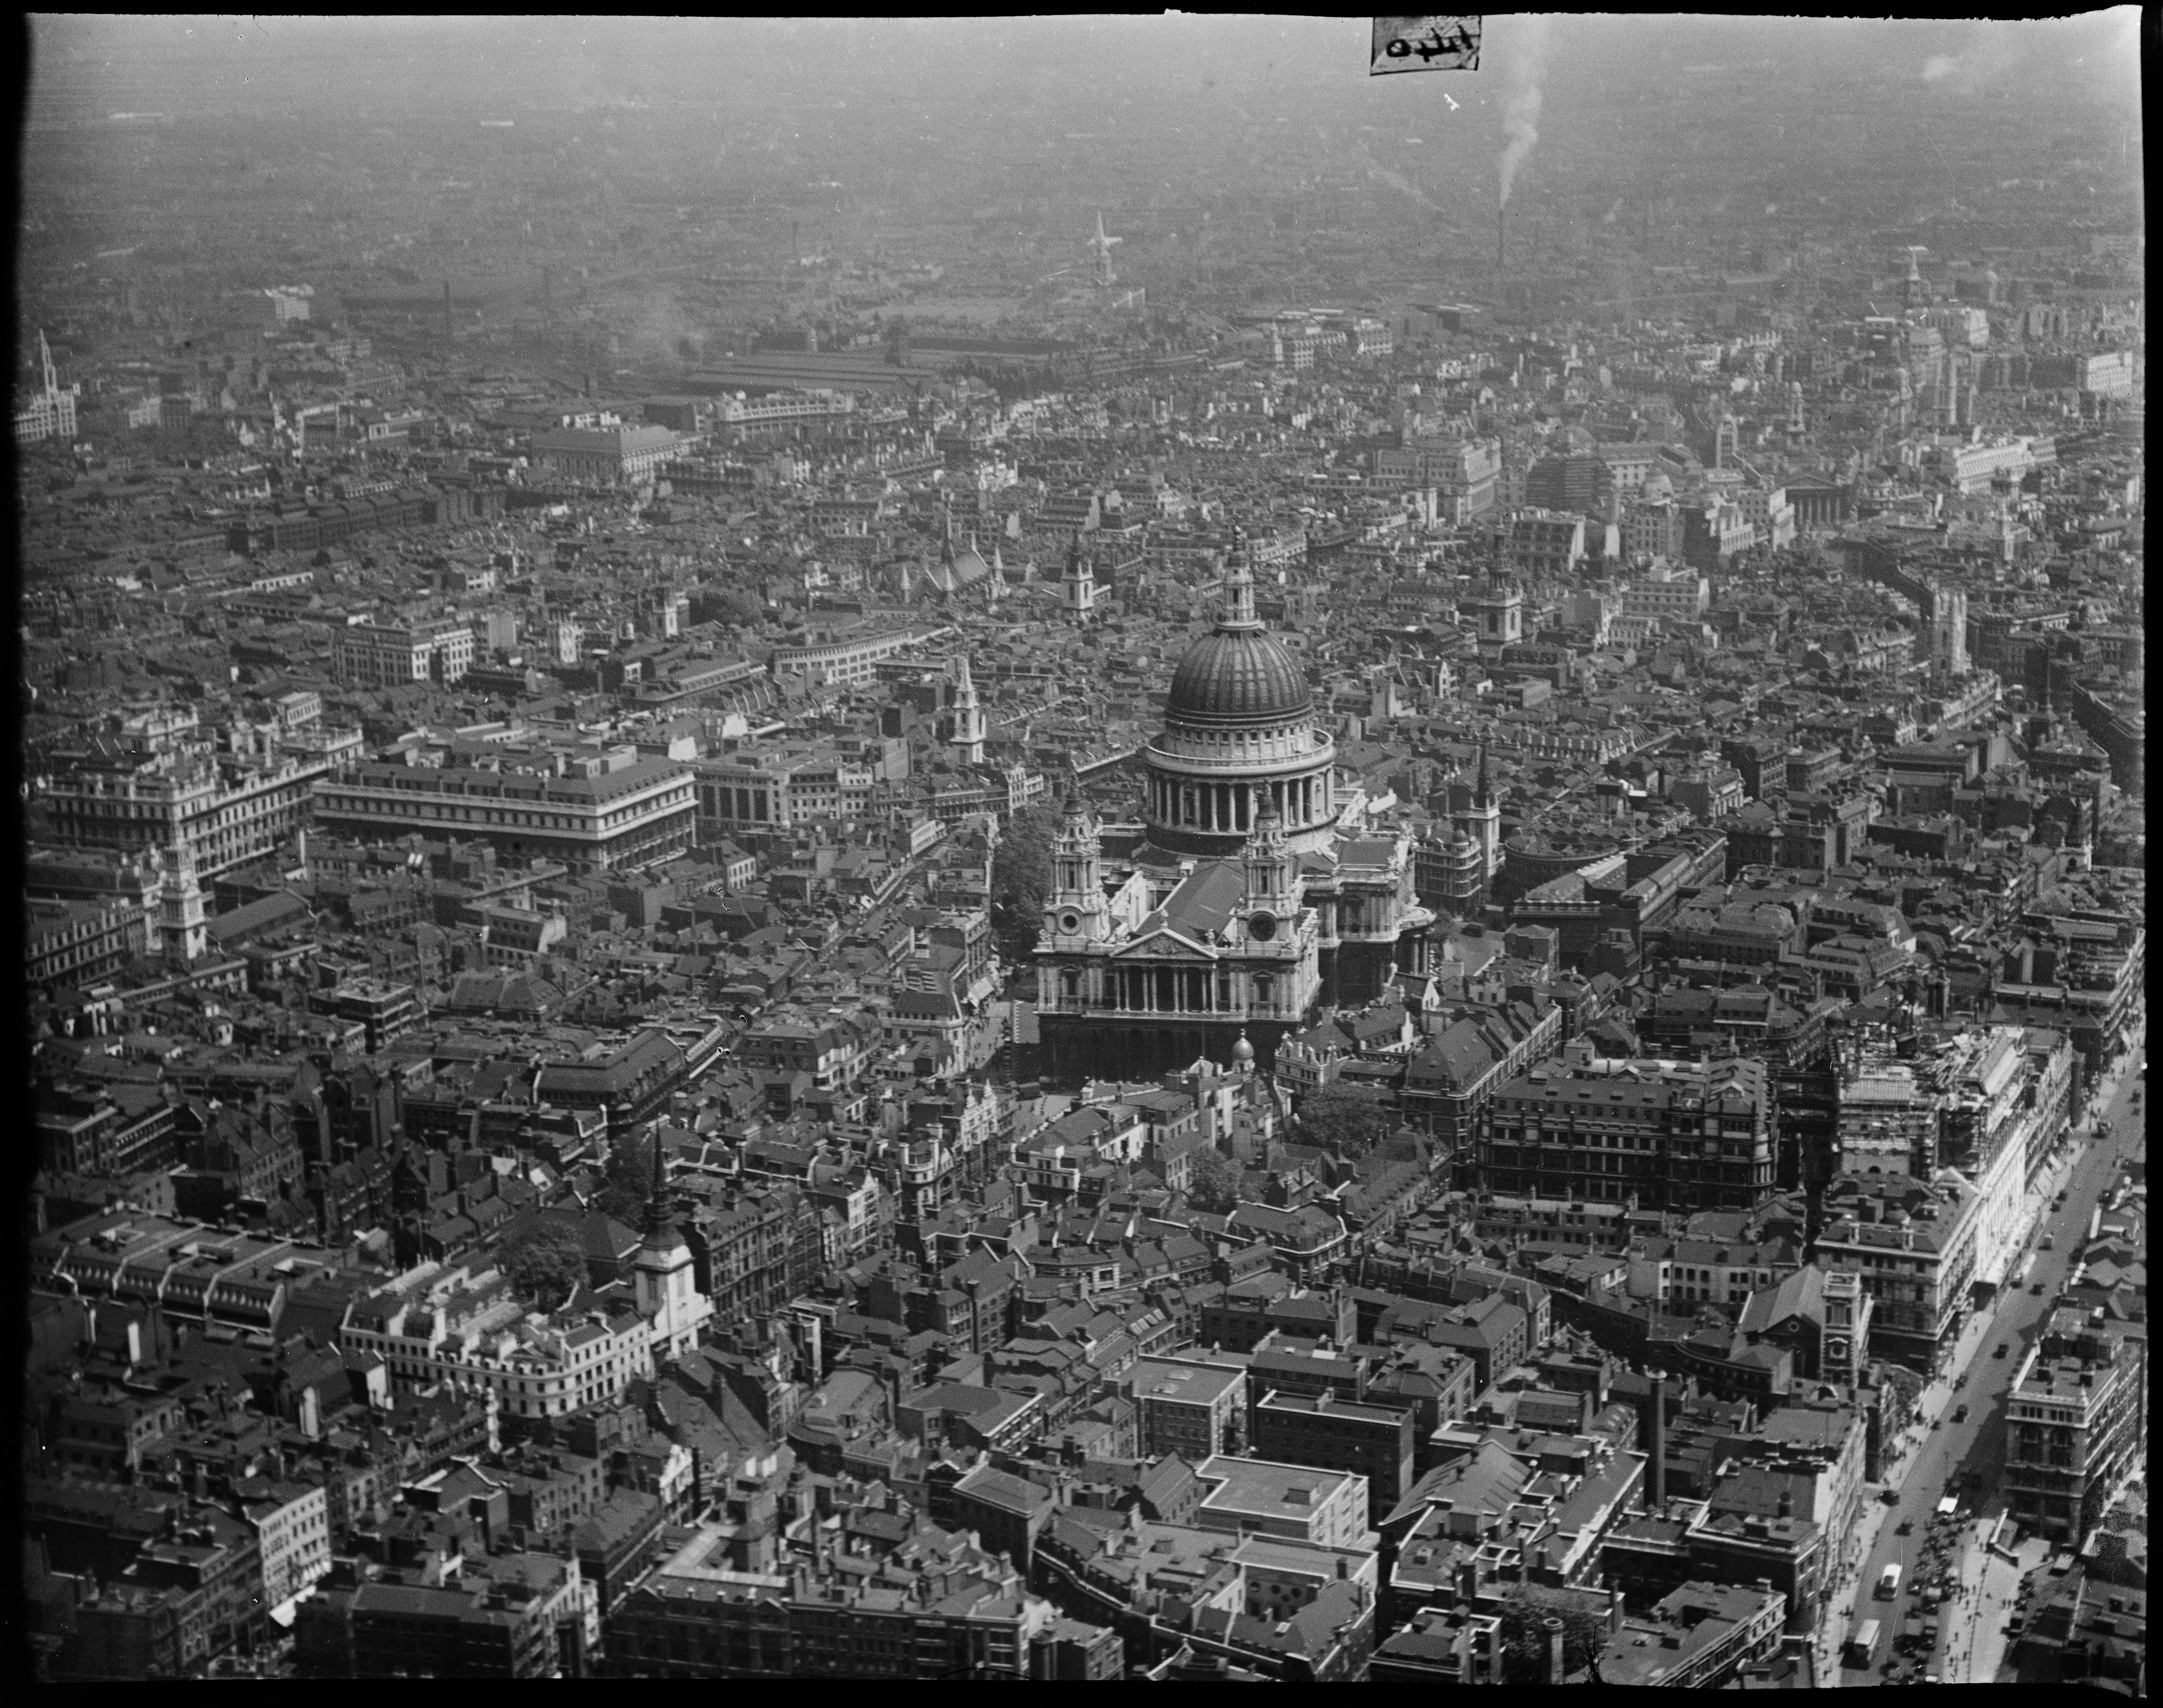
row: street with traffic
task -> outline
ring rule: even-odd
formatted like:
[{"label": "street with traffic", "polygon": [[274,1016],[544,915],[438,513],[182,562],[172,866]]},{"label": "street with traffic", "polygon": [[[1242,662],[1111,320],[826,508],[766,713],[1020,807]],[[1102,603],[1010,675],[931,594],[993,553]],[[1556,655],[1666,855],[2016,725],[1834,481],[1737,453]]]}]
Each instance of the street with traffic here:
[{"label": "street with traffic", "polygon": [[[1990,1682],[2003,1650],[2002,1631],[1993,1642],[1976,1640],[1977,1596],[2009,1606],[2012,1580],[1984,1586],[1982,1565],[1962,1572],[1957,1536],[1989,1536],[2003,1512],[2004,1399],[2028,1346],[2040,1334],[2078,1260],[2094,1214],[2129,1154],[2144,1154],[2141,1062],[2145,1045],[2137,1030],[2094,1093],[2086,1139],[2070,1137],[2029,1189],[2034,1215],[2027,1244],[2036,1258],[2024,1285],[2008,1285],[1972,1313],[1920,1396],[1913,1425],[1896,1445],[1837,1574],[1820,1632],[1821,1679],[1855,1687],[1930,1674],[1944,1682]],[[1867,1669],[1846,1665],[1841,1647],[1859,1622],[1873,1617],[1884,1632]],[[1911,1612],[1940,1627],[1931,1655],[1898,1653],[1898,1636]],[[1899,1594],[1888,1601],[1874,1596],[1888,1565],[1900,1566]],[[1958,1502],[1956,1518],[1938,1522],[1936,1508],[1949,1496]],[[2010,1546],[2014,1526],[2006,1523],[1998,1541]]]}]

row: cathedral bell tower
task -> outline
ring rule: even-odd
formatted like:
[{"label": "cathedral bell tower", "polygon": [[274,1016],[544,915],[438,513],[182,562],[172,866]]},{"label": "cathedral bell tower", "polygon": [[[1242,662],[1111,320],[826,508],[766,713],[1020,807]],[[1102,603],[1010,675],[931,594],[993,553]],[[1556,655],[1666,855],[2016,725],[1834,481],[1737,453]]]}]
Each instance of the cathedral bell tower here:
[{"label": "cathedral bell tower", "polygon": [[1065,801],[1063,823],[1054,843],[1052,884],[1046,904],[1044,930],[1046,937],[1099,940],[1107,935],[1108,917],[1102,882],[1102,863],[1097,825],[1078,792],[1070,789]]},{"label": "cathedral bell tower", "polygon": [[1243,856],[1246,904],[1250,912],[1281,918],[1295,914],[1299,904],[1296,862],[1286,843],[1281,820],[1267,794],[1258,794],[1258,815]]}]

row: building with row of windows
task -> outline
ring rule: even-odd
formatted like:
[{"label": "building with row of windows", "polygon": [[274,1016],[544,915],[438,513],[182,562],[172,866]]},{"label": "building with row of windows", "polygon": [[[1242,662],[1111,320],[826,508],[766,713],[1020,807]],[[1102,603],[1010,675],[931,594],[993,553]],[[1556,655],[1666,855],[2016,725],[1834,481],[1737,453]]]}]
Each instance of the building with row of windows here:
[{"label": "building with row of windows", "polygon": [[696,1344],[699,1327],[712,1316],[711,1302],[695,1291],[691,1252],[657,1197],[634,1266],[634,1297],[600,1307],[542,1314],[516,1297],[501,1274],[427,1264],[349,1303],[339,1326],[338,1344],[347,1358],[381,1358],[394,1389],[423,1389],[443,1383],[456,1391],[485,1394],[505,1413],[526,1418],[561,1417],[619,1399],[631,1381],[652,1375],[657,1357],[679,1357]]},{"label": "building with row of windows", "polygon": [[546,749],[525,752],[506,748],[439,768],[373,762],[357,767],[349,776],[323,780],[314,792],[316,820],[339,834],[379,841],[420,833],[489,842],[504,854],[560,862],[576,875],[638,869],[673,858],[692,846],[697,808],[695,781],[688,765],[619,749],[586,775],[562,774],[563,757]]},{"label": "building with row of windows", "polygon": [[334,634],[332,648],[332,673],[343,685],[368,689],[394,688],[421,683],[456,684],[464,677],[474,663],[476,648],[474,634],[469,622],[448,618],[408,626],[355,625]]},{"label": "building with row of windows", "polygon": [[1497,1088],[1480,1123],[1478,1141],[1480,1176],[1494,1190],[1584,1201],[1621,1202],[1633,1195],[1644,1208],[1674,1211],[1756,1208],[1774,1187],[1773,1097],[1765,1064],[1739,1058],[1706,1064],[1622,1063],[1619,1071],[1571,1072],[1558,1066],[1536,1068]]},{"label": "building with row of windows", "polygon": [[767,662],[769,671],[776,678],[790,674],[802,676],[820,685],[844,686],[870,682],[877,673],[877,665],[903,652],[955,635],[955,630],[943,626],[927,630],[907,629],[775,648]]},{"label": "building with row of windows", "polygon": [[562,478],[581,483],[608,486],[636,485],[652,480],[663,464],[679,451],[682,442],[674,432],[659,426],[632,426],[610,418],[592,427],[560,427],[533,433],[530,450],[536,462]]},{"label": "building with row of windows", "polygon": [[1393,488],[1432,489],[1436,495],[1438,519],[1460,527],[1495,509],[1501,460],[1499,444],[1492,439],[1411,438],[1401,448],[1380,449],[1371,453],[1375,483]]},{"label": "building with row of windows", "polygon": [[128,960],[149,950],[151,937],[151,910],[119,897],[95,901],[70,901],[32,898],[25,900],[25,987],[34,989],[58,983],[86,985],[123,966]]},{"label": "building with row of windows", "polygon": [[[1105,1680],[1117,1675],[1118,1645],[1113,1632],[1061,1618],[1055,1605],[1027,1593],[1017,1572],[975,1551],[965,1568],[940,1572],[942,1594],[912,1593],[871,1583],[825,1582],[801,1569],[788,1576],[736,1572],[713,1561],[714,1539],[703,1532],[624,1599],[610,1612],[609,1669],[615,1676],[641,1679],[814,1679],[1021,1681],[1064,1675]],[[1066,1674],[1055,1664],[1061,1637],[1086,1632],[1096,1664]]]},{"label": "building with row of windows", "polygon": [[1830,1270],[1855,1272],[1872,1304],[1871,1348],[1875,1354],[1927,1369],[1942,1343],[1956,1330],[1976,1270],[1980,1197],[1972,1185],[1956,1171],[1942,1170],[1930,1181],[1899,1176],[1840,1176],[1826,1188],[1826,1222],[1819,1236],[1816,1256]]},{"label": "building with row of windows", "polygon": [[2040,1342],[2024,1354],[2006,1401],[2005,1492],[2013,1514],[2023,1522],[2057,1541],[2077,1545],[2093,1527],[2124,1479],[2142,1466],[2145,1441],[2145,1334],[2114,1333],[2100,1306],[2088,1317],[2077,1307],[2060,1309]]},{"label": "building with row of windows", "polygon": [[344,752],[280,752],[260,757],[215,753],[193,744],[158,751],[99,753],[34,780],[34,799],[47,817],[49,841],[61,846],[112,848],[131,853],[186,846],[194,865],[206,877],[269,855],[306,824],[315,789],[344,764]]}]

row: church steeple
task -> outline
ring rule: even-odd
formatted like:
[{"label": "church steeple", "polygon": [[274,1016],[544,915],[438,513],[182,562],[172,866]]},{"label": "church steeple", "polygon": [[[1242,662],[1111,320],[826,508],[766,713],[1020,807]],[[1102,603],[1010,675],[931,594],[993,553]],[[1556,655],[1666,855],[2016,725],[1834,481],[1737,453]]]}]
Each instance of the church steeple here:
[{"label": "church steeple", "polygon": [[962,653],[954,658],[956,695],[953,731],[950,741],[958,759],[966,765],[980,765],[984,762],[986,737],[984,716],[971,676],[967,655]]},{"label": "church steeple", "polygon": [[666,1165],[663,1139],[657,1131],[652,1139],[653,1157],[643,1237],[632,1264],[632,1280],[636,1307],[651,1318],[655,1361],[679,1358],[696,1346],[700,1329],[715,1314],[711,1300],[697,1291],[694,1255],[674,1218],[666,1188]]},{"label": "church steeple", "polygon": [[644,1244],[657,1250],[683,1244],[674,1222],[666,1189],[665,1157],[662,1141],[657,1133],[652,1140],[652,1163],[644,1223]]},{"label": "church steeple", "polygon": [[1476,895],[1469,894],[1462,899],[1475,908],[1486,901],[1502,860],[1500,841],[1500,810],[1492,784],[1487,748],[1483,741],[1480,748],[1476,778],[1468,807],[1453,815],[1459,831],[1473,844],[1477,851],[1478,883]]},{"label": "church steeple", "polygon": [[200,959],[207,951],[207,914],[191,846],[185,836],[176,834],[175,842],[167,850],[170,863],[161,888],[160,928],[165,958],[170,966],[184,966]]},{"label": "church steeple", "polygon": [[1078,532],[1070,548],[1061,588],[1062,605],[1068,617],[1084,623],[1092,620],[1101,590],[1096,582],[1093,561],[1085,551]]}]

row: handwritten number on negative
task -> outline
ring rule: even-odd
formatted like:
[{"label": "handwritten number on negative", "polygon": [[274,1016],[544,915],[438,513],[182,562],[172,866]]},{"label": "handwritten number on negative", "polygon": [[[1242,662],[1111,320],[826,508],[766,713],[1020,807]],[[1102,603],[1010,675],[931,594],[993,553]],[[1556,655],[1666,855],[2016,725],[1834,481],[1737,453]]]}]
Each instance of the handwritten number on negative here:
[{"label": "handwritten number on negative", "polygon": [[[1372,71],[1426,69],[1478,69],[1480,49],[1480,19],[1453,16],[1427,18],[1376,18]],[[1417,68],[1405,63],[1416,55],[1423,63]]]}]

